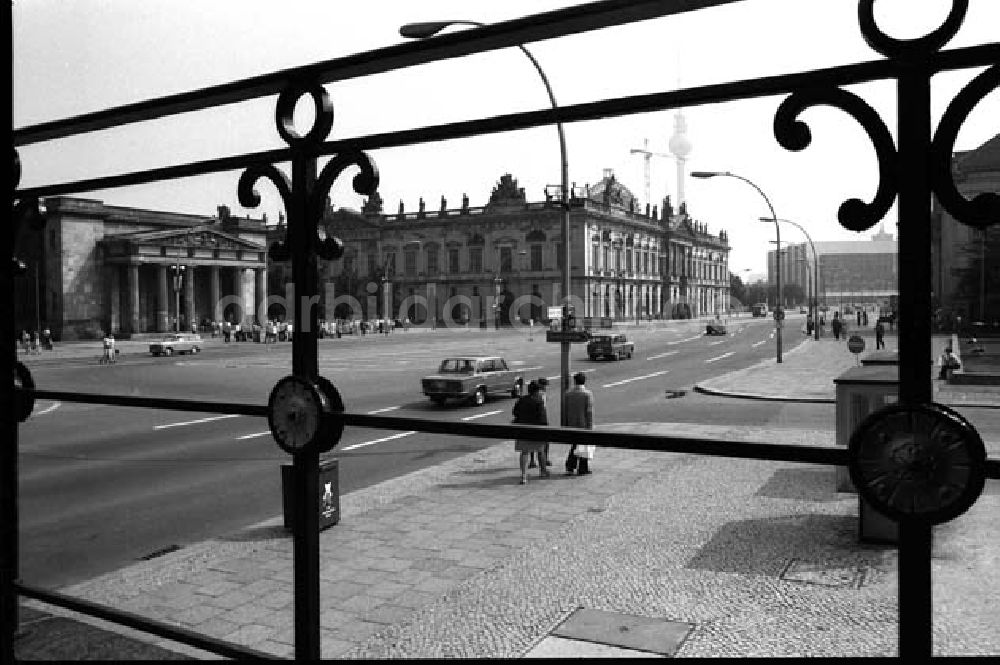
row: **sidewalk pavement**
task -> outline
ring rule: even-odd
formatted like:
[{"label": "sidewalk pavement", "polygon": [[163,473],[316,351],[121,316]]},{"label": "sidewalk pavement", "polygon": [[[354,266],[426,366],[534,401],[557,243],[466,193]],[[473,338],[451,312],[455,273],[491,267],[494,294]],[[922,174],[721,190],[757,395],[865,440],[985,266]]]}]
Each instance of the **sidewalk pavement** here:
[{"label": "sidewalk pavement", "polygon": [[[897,561],[894,547],[858,543],[858,496],[835,491],[835,469],[825,466],[604,448],[598,450],[591,475],[568,477],[560,473],[567,446],[552,444],[553,476],[521,486],[512,442],[507,442],[343,496],[341,522],[321,533],[322,657],[327,658],[478,658],[636,656],[894,656],[897,652]],[[284,657],[293,657],[292,541],[278,518],[60,590]],[[1000,490],[992,480],[976,505],[960,518],[936,528],[933,558],[934,650],[936,655],[1000,655],[1000,618],[994,603],[1000,592]],[[217,658],[211,654],[29,600],[16,653],[20,659]],[[843,342],[793,340],[780,366],[774,360],[701,384],[703,392],[752,393],[755,397],[832,399],[832,378],[855,362]],[[598,424],[602,430],[808,445],[834,445],[834,430],[644,422]],[[1000,455],[1000,444],[984,432],[991,458]]]}]

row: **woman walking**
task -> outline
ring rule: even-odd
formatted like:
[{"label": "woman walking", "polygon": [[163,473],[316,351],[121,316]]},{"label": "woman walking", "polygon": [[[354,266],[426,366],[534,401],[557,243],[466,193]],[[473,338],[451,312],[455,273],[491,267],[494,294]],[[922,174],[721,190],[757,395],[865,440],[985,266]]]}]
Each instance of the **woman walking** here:
[{"label": "woman walking", "polygon": [[[539,394],[539,386],[536,381],[531,381],[528,386],[528,393],[518,399],[513,409],[513,424],[548,425],[546,408],[544,402]],[[550,476],[550,472],[546,469],[545,442],[519,439],[515,441],[515,451],[520,453],[520,467],[521,475],[520,484],[526,484],[528,463],[533,452],[539,457],[539,476],[545,478]]]}]

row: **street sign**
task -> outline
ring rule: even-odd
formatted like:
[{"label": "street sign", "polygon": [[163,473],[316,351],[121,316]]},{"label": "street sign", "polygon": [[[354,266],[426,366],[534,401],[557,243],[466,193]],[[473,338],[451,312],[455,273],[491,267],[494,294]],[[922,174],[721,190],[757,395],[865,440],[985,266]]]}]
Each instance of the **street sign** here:
[{"label": "street sign", "polygon": [[848,343],[848,347],[849,351],[855,354],[858,354],[864,351],[865,347],[865,342],[863,338],[857,335],[854,335],[849,338]]},{"label": "street sign", "polygon": [[782,321],[785,317],[785,311],[781,308],[777,308],[774,312],[773,316],[776,321]]},{"label": "street sign", "polygon": [[551,319],[562,319],[562,308],[558,306],[557,306],[547,308],[548,318]]},{"label": "street sign", "polygon": [[558,331],[548,330],[546,333],[546,342],[560,342],[580,343],[589,341],[589,336],[587,332],[582,330]]}]

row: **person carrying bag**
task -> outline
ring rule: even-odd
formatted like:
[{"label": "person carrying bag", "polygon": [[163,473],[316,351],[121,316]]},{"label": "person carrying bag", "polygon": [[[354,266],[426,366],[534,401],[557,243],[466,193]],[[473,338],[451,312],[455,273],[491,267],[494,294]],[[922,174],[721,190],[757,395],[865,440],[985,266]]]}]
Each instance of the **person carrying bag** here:
[{"label": "person carrying bag", "polygon": [[[565,401],[566,405],[566,423],[568,427],[575,427],[587,429],[593,429],[594,414],[594,404],[593,393],[585,387],[586,377],[581,371],[574,375],[574,388],[566,393]],[[567,475],[571,475],[575,472],[579,475],[590,475],[589,463],[594,457],[595,445],[572,444],[566,463]]]}]

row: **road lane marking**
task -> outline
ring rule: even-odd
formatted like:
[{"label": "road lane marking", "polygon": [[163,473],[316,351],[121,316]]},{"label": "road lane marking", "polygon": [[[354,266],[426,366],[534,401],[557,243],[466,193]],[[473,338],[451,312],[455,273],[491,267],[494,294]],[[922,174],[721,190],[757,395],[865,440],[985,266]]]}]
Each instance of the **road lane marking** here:
[{"label": "road lane marking", "polygon": [[521,368],[517,371],[524,371],[524,372],[542,369],[545,366],[533,366],[531,367],[527,367]]},{"label": "road lane marking", "polygon": [[52,405],[41,411],[32,415],[36,416],[43,415],[52,411],[59,407],[61,404],[61,402],[55,401]]},{"label": "road lane marking", "polygon": [[407,431],[378,439],[351,445],[340,449],[342,451],[347,451],[362,447],[376,444],[405,437],[417,433],[416,431]]},{"label": "road lane marking", "polygon": [[715,342],[711,342],[707,345],[712,346],[717,345],[728,341],[723,339],[724,340],[713,341]]},{"label": "road lane marking", "polygon": [[765,343],[768,340],[762,340],[758,342],[751,345],[753,346],[751,347],[755,348]]},{"label": "road lane marking", "polygon": [[197,424],[218,420],[231,418],[240,417],[240,414],[226,414],[224,415],[209,417],[188,421],[180,422],[154,426],[154,430]]},{"label": "road lane marking", "polygon": [[646,358],[647,361],[656,359],[672,355],[679,353],[679,351],[675,350],[651,356]]},{"label": "road lane marking", "polygon": [[669,372],[671,370],[664,370],[646,375],[631,378],[620,381],[602,385],[602,388],[614,387],[620,385],[636,381],[655,377]]},{"label": "road lane marking", "polygon": [[497,410],[493,411],[477,414],[470,416],[461,418],[462,421],[468,421],[493,415],[498,414],[503,412],[503,410]]},{"label": "road lane marking", "polygon": [[735,352],[731,351],[717,357],[705,360],[706,363],[711,363],[728,357],[734,355]]},{"label": "road lane marking", "polygon": [[688,341],[692,341],[698,339],[699,339],[703,336],[699,334],[694,336],[679,340],[671,341],[666,344],[671,345],[680,344]]},{"label": "road lane marking", "polygon": [[367,412],[367,415],[373,415],[387,412],[396,410],[402,407],[398,406],[391,406],[393,407],[388,407]]},{"label": "road lane marking", "polygon": [[267,430],[267,431],[250,434],[237,437],[238,440],[242,440],[254,438],[272,434],[270,430]]}]

